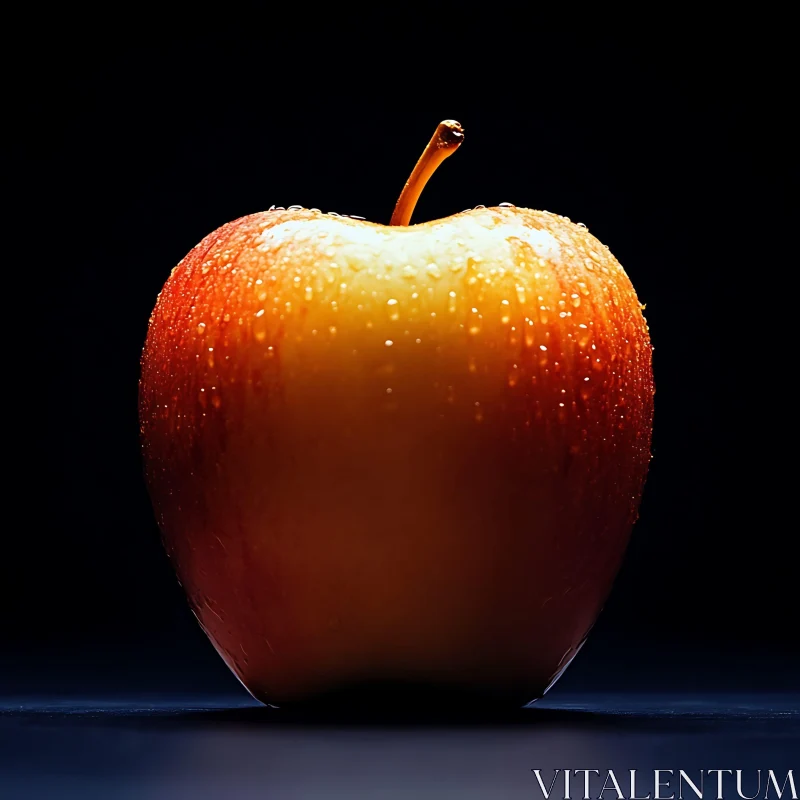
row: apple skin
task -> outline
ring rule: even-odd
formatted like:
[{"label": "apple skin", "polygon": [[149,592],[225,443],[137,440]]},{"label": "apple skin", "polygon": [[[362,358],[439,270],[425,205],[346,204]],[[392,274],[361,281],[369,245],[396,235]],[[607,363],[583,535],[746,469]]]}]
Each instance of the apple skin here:
[{"label": "apple skin", "polygon": [[305,209],[256,213],[224,225],[200,242],[171,273],[153,311],[142,359],[140,418],[146,477],[165,545],[199,622],[227,664],[255,697],[270,704],[295,701],[356,681],[409,681],[479,690],[504,689],[529,701],[542,695],[576,654],[605,602],[634,525],[650,457],[654,389],[649,331],[632,284],[617,260],[587,229],[553,213],[495,206],[409,227],[388,227]]}]

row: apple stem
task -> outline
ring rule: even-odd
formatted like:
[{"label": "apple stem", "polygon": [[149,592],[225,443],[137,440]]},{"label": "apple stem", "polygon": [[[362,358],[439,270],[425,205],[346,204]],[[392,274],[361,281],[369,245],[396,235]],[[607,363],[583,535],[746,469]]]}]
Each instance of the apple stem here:
[{"label": "apple stem", "polygon": [[401,193],[391,218],[390,225],[395,226],[408,226],[413,212],[420,195],[429,179],[442,162],[460,146],[464,138],[464,133],[460,123],[453,120],[445,120],[438,125],[431,139],[419,159]]}]

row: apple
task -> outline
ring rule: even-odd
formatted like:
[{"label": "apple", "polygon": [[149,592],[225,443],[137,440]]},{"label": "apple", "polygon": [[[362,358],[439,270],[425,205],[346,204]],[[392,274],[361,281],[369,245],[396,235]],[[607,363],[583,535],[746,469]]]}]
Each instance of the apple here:
[{"label": "apple", "polygon": [[632,283],[616,259],[585,227],[556,214],[508,205],[470,210],[423,224],[408,225],[417,195],[437,164],[456,149],[463,135],[456,122],[441,123],[402,194],[390,226],[297,207],[255,213],[224,225],[201,241],[172,271],[153,310],[142,358],[139,418],[147,480],[163,539],[195,615],[223,659],[254,696],[268,704],[295,701],[358,682],[395,681],[511,693],[525,701],[541,696],[573,658],[601,610],[621,562],[635,520],[650,457],[654,385],[648,327]]}]

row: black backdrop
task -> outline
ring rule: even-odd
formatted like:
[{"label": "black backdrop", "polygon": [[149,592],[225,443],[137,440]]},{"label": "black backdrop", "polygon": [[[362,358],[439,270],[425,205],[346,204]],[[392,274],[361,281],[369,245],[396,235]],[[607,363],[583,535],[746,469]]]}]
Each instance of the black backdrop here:
[{"label": "black backdrop", "polygon": [[14,75],[20,101],[10,127],[24,135],[8,162],[13,183],[8,272],[24,286],[5,298],[22,350],[21,365],[5,375],[15,410],[6,420],[12,471],[10,509],[23,505],[21,521],[6,525],[1,623],[3,692],[93,687],[237,687],[194,622],[161,547],[140,471],[137,414],[138,359],[155,297],[173,265],[205,234],[230,219],[269,207],[299,203],[386,222],[408,173],[439,119],[455,117],[466,127],[466,143],[429,183],[414,218],[418,221],[503,201],[555,211],[587,224],[624,264],[646,306],[655,348],[656,412],[653,460],[641,514],[620,578],[589,645],[564,680],[574,687],[732,682],[766,688],[797,680],[797,573],[789,475],[793,430],[791,323],[797,267],[796,218],[792,205],[791,82],[776,23],[751,27],[751,20],[703,31],[676,19],[675,30],[628,21],[635,33],[574,36],[573,19],[530,21],[521,10],[484,10],[481,18],[441,6],[438,14],[389,22],[375,12],[304,19],[217,15],[188,30],[164,30],[162,20],[140,16],[114,28],[109,21],[65,17],[29,31],[31,64]]}]

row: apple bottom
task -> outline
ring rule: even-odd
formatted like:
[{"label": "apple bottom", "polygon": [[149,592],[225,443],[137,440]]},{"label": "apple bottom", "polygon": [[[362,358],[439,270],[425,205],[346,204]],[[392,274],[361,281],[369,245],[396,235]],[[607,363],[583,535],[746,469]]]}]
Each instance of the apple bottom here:
[{"label": "apple bottom", "polygon": [[631,490],[612,460],[596,474],[596,453],[579,452],[566,461],[549,451],[565,452],[563,439],[537,435],[537,446],[511,444],[504,424],[488,421],[465,437],[460,429],[411,437],[407,426],[384,426],[372,436],[348,436],[346,426],[274,426],[251,433],[227,430],[226,448],[204,464],[201,447],[193,476],[173,483],[169,510],[162,518],[168,550],[200,623],[228,665],[257,699],[275,705],[362,687],[418,685],[512,697],[519,705],[541,696],[574,655],[600,611],[616,574],[632,523]]},{"label": "apple bottom", "polygon": [[[259,643],[246,631],[221,631],[212,614],[196,611],[202,626],[223,659],[256,700],[268,705],[367,706],[377,702],[384,707],[457,705],[463,702],[482,705],[523,706],[543,696],[568,666],[584,642],[592,623],[582,624],[583,635],[554,636],[551,625],[530,626],[517,633],[500,624],[495,632],[473,632],[473,640],[467,644],[457,639],[442,619],[440,631],[429,624],[415,626],[412,639],[399,630],[393,647],[387,647],[365,660],[363,647],[349,647],[342,653],[341,640],[332,641],[330,635],[320,634],[317,645],[282,654],[257,650]],[[355,641],[367,637],[370,631],[348,628],[341,635],[352,635]],[[526,640],[539,646],[523,646]]]},{"label": "apple bottom", "polygon": [[[576,591],[546,602],[539,595],[500,589],[497,582],[469,583],[469,594],[457,588],[442,597],[457,575],[452,569],[436,593],[425,580],[404,587],[413,597],[400,612],[396,603],[388,607],[378,600],[393,593],[373,580],[359,586],[351,581],[349,594],[363,593],[377,598],[359,613],[354,611],[355,599],[334,604],[331,590],[301,606],[298,600],[285,602],[281,620],[281,605],[275,602],[267,614],[233,614],[228,628],[213,610],[194,607],[201,625],[226,663],[256,700],[272,705],[355,706],[457,705],[463,702],[482,705],[522,706],[543,696],[571,662],[582,645],[601,607],[596,590]],[[258,631],[264,618],[270,619],[274,637],[259,641]],[[472,591],[485,601],[476,609]]]},{"label": "apple bottom", "polygon": [[251,691],[253,698],[266,705],[310,713],[314,719],[320,714],[346,712],[348,718],[382,716],[388,713],[392,718],[410,713],[414,715],[445,712],[449,720],[451,714],[468,716],[476,712],[483,714],[499,711],[523,708],[541,698],[545,692],[536,690],[525,684],[455,684],[449,681],[413,681],[406,678],[399,680],[340,681],[316,693],[308,693],[277,702],[270,696]]}]

